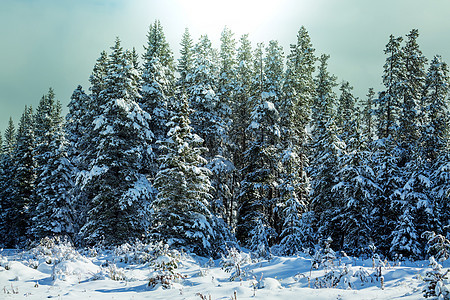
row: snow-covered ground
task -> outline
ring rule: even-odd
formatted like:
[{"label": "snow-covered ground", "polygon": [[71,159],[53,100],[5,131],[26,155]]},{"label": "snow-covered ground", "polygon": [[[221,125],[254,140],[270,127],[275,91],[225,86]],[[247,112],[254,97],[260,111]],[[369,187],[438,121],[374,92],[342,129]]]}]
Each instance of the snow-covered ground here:
[{"label": "snow-covered ground", "polygon": [[[86,250],[77,251],[66,244],[47,247],[41,246],[28,251],[2,250],[0,258],[0,299],[42,299],[47,298],[70,299],[249,299],[419,299],[423,297],[424,279],[428,266],[428,261],[392,263],[375,262],[379,268],[373,268],[374,261],[345,257],[322,263],[318,269],[311,269],[313,259],[306,255],[295,257],[282,257],[274,256],[271,260],[251,261],[249,254],[234,252],[226,258],[215,260],[169,251],[156,252],[142,244],[138,248],[128,247],[107,251]],[[168,276],[174,279],[165,283],[170,287],[166,288],[162,284]],[[447,260],[443,267],[450,267]],[[149,286],[150,280],[156,286]]]}]

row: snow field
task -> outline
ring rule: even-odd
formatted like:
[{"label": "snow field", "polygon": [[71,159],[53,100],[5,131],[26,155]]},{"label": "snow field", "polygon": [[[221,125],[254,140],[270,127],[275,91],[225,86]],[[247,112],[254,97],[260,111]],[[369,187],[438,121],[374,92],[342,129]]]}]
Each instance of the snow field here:
[{"label": "snow field", "polygon": [[[423,279],[429,269],[427,261],[387,263],[381,270],[383,285],[371,259],[364,259],[345,257],[338,258],[326,267],[322,265],[317,269],[311,269],[312,258],[306,255],[294,257],[283,257],[275,256],[268,260],[252,260],[249,254],[236,252],[225,258],[214,260],[173,251],[164,253],[141,247],[139,251],[132,247],[112,250],[78,251],[69,247],[56,246],[54,250],[44,249],[36,249],[20,252],[9,250],[2,250],[0,260],[0,299],[43,299],[47,298],[70,299],[211,299],[292,299],[421,299],[425,284]],[[149,280],[157,275],[166,276],[173,275],[166,288],[162,282],[157,280],[155,286],[149,286]],[[446,261],[443,266],[448,268],[450,263]]]}]

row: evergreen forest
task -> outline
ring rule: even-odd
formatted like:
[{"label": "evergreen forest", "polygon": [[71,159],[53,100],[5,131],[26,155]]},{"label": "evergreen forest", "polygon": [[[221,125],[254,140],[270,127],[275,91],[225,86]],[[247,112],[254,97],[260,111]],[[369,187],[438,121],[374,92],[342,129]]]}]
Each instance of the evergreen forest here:
[{"label": "evergreen forest", "polygon": [[340,81],[328,71],[328,55],[316,53],[306,28],[300,28],[289,49],[283,49],[277,40],[252,45],[247,34],[237,38],[226,26],[221,35],[219,49],[214,48],[206,34],[195,41],[187,28],[181,38],[179,58],[175,60],[159,20],[149,26],[143,53],[123,48],[118,37],[109,50],[101,52],[89,78],[90,87],[86,90],[79,86],[73,91],[66,116],[51,87],[34,108],[26,106],[18,125],[11,120],[0,140],[0,247],[26,248],[46,237],[67,237],[78,246],[114,246],[133,241],[160,242],[206,257],[219,255],[234,247],[245,247],[258,257],[267,257],[272,254],[293,255],[306,251],[313,254],[321,244],[357,257],[376,251],[389,259],[423,259],[431,254],[427,236],[434,234],[449,237],[450,213],[449,68],[439,55],[428,58],[423,55],[417,42],[419,34],[415,28],[402,37],[387,36],[381,91],[369,90],[363,100],[353,96],[350,82]]}]

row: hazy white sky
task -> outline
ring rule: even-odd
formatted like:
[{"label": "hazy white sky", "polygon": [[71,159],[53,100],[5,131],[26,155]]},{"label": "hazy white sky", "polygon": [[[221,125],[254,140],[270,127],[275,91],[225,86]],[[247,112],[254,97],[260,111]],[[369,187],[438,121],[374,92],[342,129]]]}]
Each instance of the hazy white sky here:
[{"label": "hazy white sky", "polygon": [[148,27],[156,19],[160,20],[176,58],[178,57],[179,43],[185,27],[189,28],[195,41],[202,34],[207,34],[218,48],[220,33],[226,25],[235,33],[237,41],[243,33],[249,33],[253,44],[276,39],[283,45],[285,53],[289,53],[289,44],[295,42],[298,29],[304,25],[309,32],[317,55],[324,53],[331,54],[329,70],[337,76],[339,81],[348,80],[355,88],[355,94],[363,98],[368,88],[380,89],[382,70],[385,58],[383,51],[390,34],[403,36],[413,28],[419,28],[419,43],[424,54],[430,59],[436,54],[441,54],[444,60],[450,63],[450,1],[445,0],[228,0],[22,0],[0,0],[0,129],[2,134],[11,115],[16,125],[25,105],[37,106],[39,100],[49,87],[53,87],[59,100],[66,106],[73,91],[79,83],[88,91],[88,78],[95,62],[102,50],[109,50],[116,36],[120,37],[125,48],[135,47],[142,54]]}]

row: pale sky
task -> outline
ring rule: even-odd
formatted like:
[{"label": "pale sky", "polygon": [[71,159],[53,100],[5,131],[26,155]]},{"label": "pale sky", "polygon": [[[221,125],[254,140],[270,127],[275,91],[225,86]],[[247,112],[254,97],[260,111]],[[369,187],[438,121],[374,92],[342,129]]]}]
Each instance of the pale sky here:
[{"label": "pale sky", "polygon": [[185,27],[189,28],[195,42],[203,34],[208,34],[215,47],[219,47],[219,37],[225,25],[235,33],[236,41],[243,33],[249,33],[254,47],[259,42],[267,42],[274,39],[278,40],[284,48],[285,54],[289,53],[289,43],[295,43],[298,29],[303,25],[308,30],[317,55],[330,53],[329,70],[338,77],[338,81],[347,80],[353,85],[355,96],[364,97],[369,87],[374,87],[378,92],[381,88],[382,67],[385,60],[383,51],[390,35],[403,36],[413,28],[419,29],[419,46],[430,61],[435,54],[441,54],[445,62],[450,63],[450,1],[444,0],[221,0],[0,0],[0,129],[2,136],[10,115],[17,126],[25,105],[36,107],[41,96],[52,86],[58,99],[66,106],[74,89],[80,83],[87,92],[89,87],[88,80],[95,62],[102,50],[109,50],[116,36],[120,37],[125,48],[135,47],[139,53],[143,53],[148,27],[156,19],[160,20],[175,57],[179,58],[179,43]]}]

